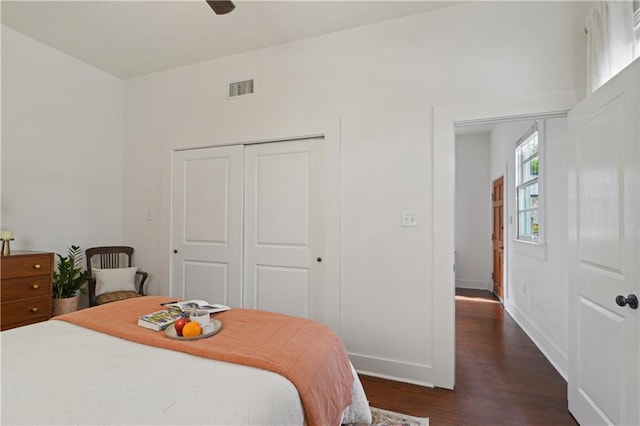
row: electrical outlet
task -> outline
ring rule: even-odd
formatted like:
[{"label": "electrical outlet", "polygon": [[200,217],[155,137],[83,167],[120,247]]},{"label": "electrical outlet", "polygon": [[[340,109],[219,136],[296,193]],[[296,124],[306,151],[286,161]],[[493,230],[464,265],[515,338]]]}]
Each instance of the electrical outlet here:
[{"label": "electrical outlet", "polygon": [[401,226],[404,227],[416,227],[418,226],[417,221],[417,211],[409,210],[405,211],[402,211],[402,215]]}]

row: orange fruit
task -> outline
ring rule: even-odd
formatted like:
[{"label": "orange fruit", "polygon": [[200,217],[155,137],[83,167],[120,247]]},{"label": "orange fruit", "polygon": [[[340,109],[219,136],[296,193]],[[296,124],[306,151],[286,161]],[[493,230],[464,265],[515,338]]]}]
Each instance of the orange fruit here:
[{"label": "orange fruit", "polygon": [[200,335],[202,330],[201,325],[196,321],[192,321],[186,324],[185,324],[182,330],[182,333],[183,337],[196,337]]}]

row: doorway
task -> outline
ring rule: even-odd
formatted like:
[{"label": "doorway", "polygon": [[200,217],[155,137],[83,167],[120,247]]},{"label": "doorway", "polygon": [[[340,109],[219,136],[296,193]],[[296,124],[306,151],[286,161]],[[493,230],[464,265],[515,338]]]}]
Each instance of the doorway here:
[{"label": "doorway", "polygon": [[493,292],[502,302],[504,298],[504,205],[504,176],[500,176],[499,178],[493,181],[492,188],[492,272]]},{"label": "doorway", "polygon": [[[434,142],[433,157],[439,160],[433,163],[434,213],[434,233],[433,244],[434,316],[437,320],[434,329],[434,339],[438,344],[434,350],[433,367],[442,372],[435,386],[453,389],[455,385],[455,306],[453,302],[455,295],[455,280],[457,267],[454,263],[455,243],[455,198],[451,195],[455,193],[455,147],[456,131],[458,127],[523,119],[533,119],[537,117],[555,115],[565,115],[583,95],[577,91],[570,91],[541,97],[506,99],[449,106],[435,107],[433,113],[434,128],[433,133]],[[566,370],[566,358],[548,342],[543,342],[542,346],[552,363],[561,373]],[[534,341],[538,343],[545,338],[533,329],[528,329],[534,332]],[[509,262],[508,252],[504,252],[505,270],[509,269]],[[505,233],[505,242],[512,238]],[[508,297],[509,283],[505,282]],[[491,209],[489,196],[487,210]],[[553,330],[553,333],[562,333],[562,330]],[[505,200],[510,198],[507,189]],[[505,175],[505,186],[509,178]],[[500,165],[504,170],[504,162]]]},{"label": "doorway", "polygon": [[506,163],[505,158],[506,154],[500,134],[493,134],[494,128],[502,125],[494,123],[484,123],[470,126],[456,128],[455,150],[456,156],[455,216],[456,272],[456,289],[480,290],[490,292],[502,303],[504,297],[506,284],[504,262],[505,183]]},{"label": "doorway", "polygon": [[486,126],[476,126],[456,129],[455,152],[456,158],[455,185],[455,239],[456,261],[456,288],[491,291],[492,255],[491,246],[492,220],[490,206],[492,173],[491,168],[491,125]]}]

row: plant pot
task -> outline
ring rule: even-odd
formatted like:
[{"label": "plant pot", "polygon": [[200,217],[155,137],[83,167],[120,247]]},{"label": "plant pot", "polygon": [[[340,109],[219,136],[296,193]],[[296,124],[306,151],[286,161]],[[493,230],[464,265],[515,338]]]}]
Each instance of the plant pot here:
[{"label": "plant pot", "polygon": [[53,298],[53,306],[52,304],[53,310],[52,315],[55,316],[64,314],[76,311],[78,309],[79,295],[68,298]]}]

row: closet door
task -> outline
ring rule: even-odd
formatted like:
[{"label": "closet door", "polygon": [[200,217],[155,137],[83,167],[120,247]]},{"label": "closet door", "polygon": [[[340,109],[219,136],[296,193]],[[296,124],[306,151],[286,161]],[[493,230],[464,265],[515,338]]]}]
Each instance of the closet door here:
[{"label": "closet door", "polygon": [[234,146],[178,151],[174,153],[173,179],[172,246],[173,250],[171,292],[173,296],[189,299],[202,299],[214,303],[221,303],[237,307],[242,306],[242,239],[244,146]]},{"label": "closet door", "polygon": [[301,140],[247,146],[245,152],[245,175],[244,302],[246,307],[278,312],[322,321],[323,303],[323,219],[324,203],[323,199],[322,142],[318,140]]}]

